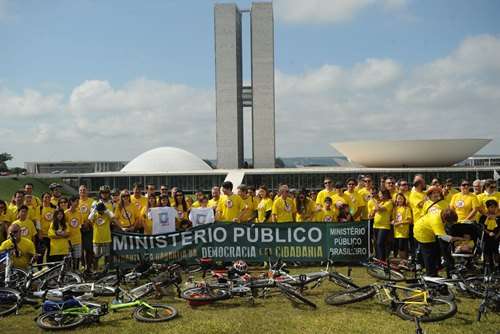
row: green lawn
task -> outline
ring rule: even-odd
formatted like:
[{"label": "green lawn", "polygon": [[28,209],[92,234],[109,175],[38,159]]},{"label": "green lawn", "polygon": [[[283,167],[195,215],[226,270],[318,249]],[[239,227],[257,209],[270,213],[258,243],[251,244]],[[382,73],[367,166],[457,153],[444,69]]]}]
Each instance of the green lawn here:
[{"label": "green lawn", "polygon": [[7,176],[2,176],[0,179],[0,199],[7,201],[11,198],[14,193],[19,189],[23,189],[25,183],[32,183],[34,187],[34,191],[33,191],[36,196],[40,196],[44,192],[48,191],[48,186],[54,182],[62,184],[61,178],[35,178],[28,176],[21,176],[17,177]]},{"label": "green lawn", "polygon": [[[236,297],[230,300],[196,308],[189,307],[185,301],[174,298],[173,294],[165,297],[159,302],[171,304],[177,308],[180,316],[169,322],[156,324],[138,323],[131,316],[131,311],[125,310],[110,314],[102,318],[100,324],[91,324],[72,331],[78,333],[110,333],[114,334],[141,333],[180,333],[185,334],[204,333],[298,333],[302,334],[313,333],[389,333],[393,334],[406,333],[415,333],[414,324],[389,313],[386,307],[373,300],[341,307],[332,307],[323,302],[325,294],[341,289],[326,281],[319,288],[306,293],[318,306],[317,310],[304,309],[293,305],[284,297],[277,295],[265,300],[258,299],[254,306],[243,298]],[[461,297],[458,303],[458,313],[452,318],[442,322],[422,325],[427,334],[452,333],[462,334],[467,333],[496,334],[500,329],[500,315],[491,314],[479,323],[475,321],[476,313],[480,301]],[[21,309],[20,314],[0,319],[0,328],[9,328],[9,333],[25,333],[38,331],[34,319],[38,311],[26,306]],[[354,280],[362,285],[373,281],[362,268],[354,268],[353,273]],[[304,268],[299,271],[314,271],[319,268]],[[345,268],[338,268],[342,272],[346,272]]]}]

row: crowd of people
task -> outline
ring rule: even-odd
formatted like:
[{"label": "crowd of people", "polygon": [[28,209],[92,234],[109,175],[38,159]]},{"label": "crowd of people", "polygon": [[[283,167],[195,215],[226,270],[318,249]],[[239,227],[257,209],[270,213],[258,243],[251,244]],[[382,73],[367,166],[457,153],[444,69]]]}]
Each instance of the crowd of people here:
[{"label": "crowd of people", "polygon": [[190,211],[194,208],[213,208],[216,221],[232,223],[249,222],[257,223],[308,222],[349,222],[370,221],[376,257],[383,260],[392,252],[402,260],[419,255],[429,275],[435,275],[443,257],[448,258],[446,248],[456,252],[472,252],[476,245],[472,234],[464,233],[459,236],[451,235],[449,227],[456,224],[474,224],[484,229],[484,259],[492,269],[498,269],[500,229],[499,212],[500,193],[494,180],[476,180],[471,184],[465,179],[460,184],[460,190],[455,189],[451,180],[440,181],[434,178],[429,186],[421,175],[416,175],[411,185],[407,180],[384,177],[377,187],[370,176],[361,176],[357,179],[350,178],[343,182],[336,182],[327,176],[324,180],[324,188],[320,191],[291,189],[285,184],[281,184],[275,193],[263,185],[256,188],[240,184],[233,193],[233,183],[227,182],[212,188],[210,198],[201,191],[189,196],[177,187],[168,188],[162,185],[157,193],[155,185],[148,184],[144,192],[141,184],[134,184],[132,189],[112,190],[107,186],[100,187],[97,198],[91,198],[85,185],[80,185],[78,196],[63,197],[61,185],[53,183],[40,198],[34,195],[32,184],[28,183],[8,200],[0,200],[0,252],[16,247],[17,251],[13,261],[15,266],[26,268],[32,256],[37,256],[37,261],[61,261],[67,254],[72,253],[74,269],[96,270],[98,258],[104,257],[110,263],[111,233],[113,229],[129,232],[152,234],[153,222],[150,213],[151,208],[168,206],[177,209],[176,230],[182,231],[191,228]]}]

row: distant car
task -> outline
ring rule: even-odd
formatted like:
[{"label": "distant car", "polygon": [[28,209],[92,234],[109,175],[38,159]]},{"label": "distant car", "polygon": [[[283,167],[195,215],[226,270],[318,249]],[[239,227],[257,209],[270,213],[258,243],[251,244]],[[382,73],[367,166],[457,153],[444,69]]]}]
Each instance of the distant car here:
[{"label": "distant car", "polygon": [[24,176],[28,174],[26,173],[28,172],[24,171],[20,174]]},{"label": "distant car", "polygon": [[6,176],[10,175],[9,172],[0,172],[0,176]]}]

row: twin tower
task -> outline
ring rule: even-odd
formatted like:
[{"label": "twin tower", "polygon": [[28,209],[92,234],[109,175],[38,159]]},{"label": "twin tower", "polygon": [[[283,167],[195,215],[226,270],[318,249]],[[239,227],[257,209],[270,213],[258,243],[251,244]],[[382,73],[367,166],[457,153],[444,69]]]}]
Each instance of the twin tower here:
[{"label": "twin tower", "polygon": [[[254,168],[275,168],[275,102],[274,79],[274,43],[273,10],[271,3],[253,3],[250,10],[239,10],[235,4],[216,4],[214,9],[215,25],[215,58],[216,80],[216,132],[217,154],[217,168],[230,169],[242,168],[244,159],[243,126],[243,107],[252,107],[252,136],[253,162]],[[242,13],[249,13],[251,28],[251,86],[243,86],[242,63],[242,28],[241,19]]]}]

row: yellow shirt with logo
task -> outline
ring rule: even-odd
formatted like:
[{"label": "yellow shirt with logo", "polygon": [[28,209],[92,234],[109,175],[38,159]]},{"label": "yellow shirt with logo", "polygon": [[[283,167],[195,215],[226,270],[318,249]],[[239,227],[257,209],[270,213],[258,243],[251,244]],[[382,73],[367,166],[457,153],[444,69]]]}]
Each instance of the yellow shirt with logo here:
[{"label": "yellow shirt with logo", "polygon": [[[17,257],[12,251],[11,256],[13,266],[19,268],[24,269],[28,269],[30,263],[32,258],[35,254],[35,248],[34,243],[30,240],[26,238],[21,237],[17,242],[17,249],[19,253]],[[10,238],[1,243],[0,248],[0,252],[7,251],[14,249],[14,244]]]},{"label": "yellow shirt with logo", "polygon": [[338,214],[338,210],[334,207],[333,206],[329,209],[323,208],[322,210],[318,212],[316,216],[317,220],[314,221],[321,222],[337,222]]},{"label": "yellow shirt with logo", "polygon": [[457,189],[453,188],[452,187],[444,198],[444,201],[446,201],[448,205],[449,206],[450,206],[451,200],[455,194],[459,193],[459,191]]},{"label": "yellow shirt with logo", "polygon": [[[53,222],[50,226],[48,233],[48,237],[50,238],[50,255],[52,256],[61,255],[65,255],[69,254],[69,237],[63,237],[56,235],[56,232]],[[56,231],[63,231],[69,233],[69,229],[67,225],[65,229],[60,228]]]},{"label": "yellow shirt with logo", "polygon": [[120,205],[115,208],[114,216],[118,221],[121,227],[125,228],[129,228],[135,225],[140,216],[136,206],[130,203],[124,207]]},{"label": "yellow shirt with logo", "polygon": [[272,212],[272,210],[273,202],[271,198],[262,198],[258,204],[257,207],[257,211],[258,215],[257,218],[257,222],[261,223],[268,222],[271,220],[271,214],[266,221],[266,213],[268,212]]},{"label": "yellow shirt with logo", "polygon": [[[456,211],[458,218],[458,222],[463,222],[471,212],[475,209],[479,209],[479,203],[477,199],[476,195],[468,193],[468,194],[457,193],[452,197],[450,206]],[[475,216],[470,219],[475,219]]]},{"label": "yellow shirt with logo", "polygon": [[322,189],[317,195],[316,200],[316,204],[320,205],[322,208],[324,205],[324,200],[328,197],[332,198],[335,194],[336,196],[336,190],[334,189],[330,191],[326,190],[328,189]]},{"label": "yellow shirt with logo", "polygon": [[147,235],[152,235],[153,223],[152,219],[150,219],[149,214],[149,209],[146,207],[142,208],[140,215],[144,223],[144,234]]},{"label": "yellow shirt with logo", "polygon": [[422,217],[425,213],[423,207],[419,207],[418,203],[425,202],[426,198],[426,194],[423,192],[419,192],[415,190],[410,191],[409,200],[409,204],[412,211],[413,219],[414,223]]},{"label": "yellow shirt with logo", "polygon": [[106,214],[102,214],[97,212],[94,216],[91,222],[93,226],[93,244],[111,243],[111,218]]},{"label": "yellow shirt with logo", "polygon": [[446,235],[444,224],[442,221],[440,214],[429,212],[414,223],[414,237],[418,242],[425,243],[431,243],[436,241],[436,236]]},{"label": "yellow shirt with logo", "polygon": [[48,231],[53,220],[54,210],[56,209],[51,206],[47,206],[49,207],[41,207],[40,220],[40,225],[41,229],[40,232],[42,237],[48,237]]},{"label": "yellow shirt with logo", "polygon": [[[477,198],[478,202],[480,206],[480,210],[484,213],[486,213],[487,210],[486,205],[486,201],[491,200],[496,200],[500,209],[500,192],[495,192],[491,194],[485,192],[483,193],[478,195]],[[481,213],[478,213],[479,216]]]},{"label": "yellow shirt with logo", "polygon": [[92,198],[88,198],[84,200],[80,199],[79,202],[79,209],[81,213],[84,220],[87,220],[92,208],[92,205],[94,201]]},{"label": "yellow shirt with logo", "polygon": [[276,223],[289,222],[293,222],[293,218],[296,210],[295,209],[294,200],[288,196],[285,201],[281,196],[277,196],[274,201],[272,209],[272,215],[276,215]]},{"label": "yellow shirt with logo", "polygon": [[379,206],[384,208],[386,209],[383,211],[377,210],[374,216],[374,223],[373,227],[379,229],[391,229],[390,221],[391,221],[392,214],[393,204],[392,200],[387,200],[379,203]]},{"label": "yellow shirt with logo", "polygon": [[296,212],[295,222],[308,222],[313,221],[315,211],[316,203],[309,199],[306,199],[305,204],[305,206],[302,213]]},{"label": "yellow shirt with logo", "polygon": [[22,221],[18,219],[13,222],[13,224],[17,224],[20,228],[21,237],[23,237],[33,241],[36,234],[37,234],[37,229],[36,231],[35,225],[32,220],[27,219],[23,221]]},{"label": "yellow shirt with logo", "polygon": [[220,199],[220,196],[219,199],[216,200],[213,198],[209,200],[207,206],[214,209],[215,210],[216,210]]},{"label": "yellow shirt with logo", "polygon": [[396,224],[394,226],[394,238],[409,238],[409,228],[412,217],[411,209],[407,206],[399,206],[394,208],[393,213],[393,220]]},{"label": "yellow shirt with logo", "polygon": [[75,210],[73,213],[69,208],[65,212],[65,218],[69,228],[69,240],[73,246],[81,244],[81,226],[84,222],[83,217],[79,210]]},{"label": "yellow shirt with logo", "polygon": [[234,221],[232,220],[239,217],[243,205],[241,197],[235,194],[232,194],[228,196],[226,195],[222,195],[219,200],[218,206],[216,211],[220,213],[220,221],[229,222]]},{"label": "yellow shirt with logo", "polygon": [[138,212],[141,212],[142,208],[147,207],[147,197],[141,195],[139,198],[136,198],[135,195],[132,194],[130,198],[131,203],[135,206]]},{"label": "yellow shirt with logo", "polygon": [[369,189],[365,188],[360,188],[358,191],[358,193],[362,198],[365,204],[362,211],[361,218],[363,220],[367,220],[368,218],[368,203],[371,198],[371,192]]}]

